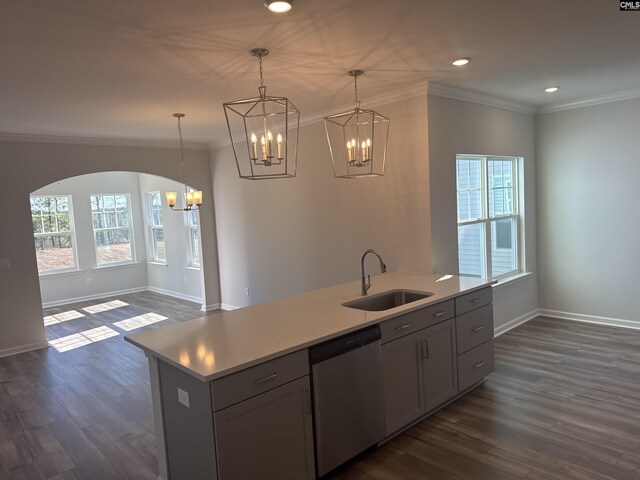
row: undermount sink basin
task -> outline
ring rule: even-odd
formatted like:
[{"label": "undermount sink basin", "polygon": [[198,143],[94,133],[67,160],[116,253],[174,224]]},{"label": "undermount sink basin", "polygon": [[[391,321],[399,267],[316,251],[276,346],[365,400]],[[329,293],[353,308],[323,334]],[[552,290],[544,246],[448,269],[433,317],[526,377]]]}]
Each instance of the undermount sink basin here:
[{"label": "undermount sink basin", "polygon": [[341,305],[351,308],[368,311],[383,311],[417,301],[428,297],[434,295],[433,293],[407,290],[391,290],[374,295],[364,297],[344,303]]}]

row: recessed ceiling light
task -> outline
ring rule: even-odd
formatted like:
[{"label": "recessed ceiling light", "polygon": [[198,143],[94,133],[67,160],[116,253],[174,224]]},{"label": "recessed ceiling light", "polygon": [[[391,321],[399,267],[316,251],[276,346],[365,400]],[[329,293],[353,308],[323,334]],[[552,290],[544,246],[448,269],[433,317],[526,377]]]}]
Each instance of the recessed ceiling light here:
[{"label": "recessed ceiling light", "polygon": [[281,0],[268,0],[263,3],[271,12],[280,13],[284,13],[290,11],[292,8],[293,0],[287,0],[289,1]]},{"label": "recessed ceiling light", "polygon": [[452,60],[452,65],[457,66],[462,66],[466,65],[470,62],[470,58],[466,57],[462,58],[460,58],[453,61]]},{"label": "recessed ceiling light", "polygon": [[554,93],[558,91],[559,89],[559,87],[549,87],[544,90],[547,93]]}]

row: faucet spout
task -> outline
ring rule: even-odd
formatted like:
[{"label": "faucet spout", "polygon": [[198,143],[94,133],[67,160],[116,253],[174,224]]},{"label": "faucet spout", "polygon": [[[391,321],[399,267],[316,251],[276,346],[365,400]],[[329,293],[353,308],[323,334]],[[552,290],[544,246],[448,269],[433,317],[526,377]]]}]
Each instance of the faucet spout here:
[{"label": "faucet spout", "polygon": [[381,255],[373,249],[368,249],[361,255],[361,295],[366,297],[368,290],[371,288],[370,275],[365,276],[365,269],[364,264],[366,256],[370,253],[374,254],[378,258],[380,266],[381,273],[385,273],[387,271],[387,267],[383,260]]}]

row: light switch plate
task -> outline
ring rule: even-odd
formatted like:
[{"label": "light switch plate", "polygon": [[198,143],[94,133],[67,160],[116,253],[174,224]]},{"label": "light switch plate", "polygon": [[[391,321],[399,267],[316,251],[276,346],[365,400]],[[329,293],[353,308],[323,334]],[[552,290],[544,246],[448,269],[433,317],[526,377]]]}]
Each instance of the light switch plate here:
[{"label": "light switch plate", "polygon": [[0,270],[10,269],[10,261],[8,257],[4,257],[0,258]]},{"label": "light switch plate", "polygon": [[177,389],[178,393],[178,402],[187,408],[190,408],[189,396],[188,392],[185,391],[179,388]]}]

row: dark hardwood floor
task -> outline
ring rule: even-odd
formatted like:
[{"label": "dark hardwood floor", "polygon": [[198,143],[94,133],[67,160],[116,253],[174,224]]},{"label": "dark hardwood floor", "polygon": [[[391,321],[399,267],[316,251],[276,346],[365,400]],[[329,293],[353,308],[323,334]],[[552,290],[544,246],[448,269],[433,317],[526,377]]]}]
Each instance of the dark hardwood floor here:
[{"label": "dark hardwood floor", "polygon": [[[613,328],[544,318],[538,318],[507,333],[496,339],[496,370],[482,386],[381,447],[366,453],[334,474],[335,479],[369,480],[373,479],[484,480],[520,479],[533,480],[571,480],[640,479],[640,331]],[[169,318],[142,328],[152,328],[201,315],[197,305],[149,293],[142,293],[46,311],[45,315],[58,314],[100,303],[118,299],[130,305],[47,326],[51,340],[106,326],[119,335],[60,352],[52,348],[0,359],[0,479],[156,479],[157,469],[147,366],[143,353],[121,339],[127,333],[113,324],[121,320],[154,312]]]}]

